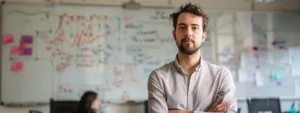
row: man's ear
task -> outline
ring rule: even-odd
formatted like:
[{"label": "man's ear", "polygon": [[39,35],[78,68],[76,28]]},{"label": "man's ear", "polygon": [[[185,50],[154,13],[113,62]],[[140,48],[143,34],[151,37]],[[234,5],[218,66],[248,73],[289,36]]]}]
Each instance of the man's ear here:
[{"label": "man's ear", "polygon": [[173,32],[172,32],[174,40],[176,41],[176,33],[174,29]]},{"label": "man's ear", "polygon": [[202,39],[202,43],[205,42],[207,34],[207,32],[203,32]]}]

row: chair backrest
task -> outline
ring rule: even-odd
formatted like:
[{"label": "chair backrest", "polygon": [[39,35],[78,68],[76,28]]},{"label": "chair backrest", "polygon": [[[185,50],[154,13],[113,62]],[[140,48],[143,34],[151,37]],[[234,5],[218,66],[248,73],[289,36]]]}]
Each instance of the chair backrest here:
[{"label": "chair backrest", "polygon": [[148,101],[145,101],[144,104],[144,109],[145,107],[144,111],[145,109],[145,113],[148,113]]},{"label": "chair backrest", "polygon": [[254,113],[265,112],[269,111],[273,113],[281,113],[280,100],[279,98],[267,98],[263,99],[255,99],[247,100],[248,107],[249,113]]},{"label": "chair backrest", "polygon": [[78,104],[78,101],[57,101],[51,100],[50,103],[50,113],[74,113],[74,111],[75,111]]},{"label": "chair backrest", "polygon": [[241,108],[238,108],[238,109],[237,113],[241,113]]}]

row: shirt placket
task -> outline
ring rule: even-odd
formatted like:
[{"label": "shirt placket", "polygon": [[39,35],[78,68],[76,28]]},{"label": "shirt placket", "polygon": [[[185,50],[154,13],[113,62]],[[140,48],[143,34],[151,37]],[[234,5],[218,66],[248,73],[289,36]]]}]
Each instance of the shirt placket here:
[{"label": "shirt placket", "polygon": [[189,77],[188,81],[189,79],[188,86],[187,101],[188,105],[187,103],[187,110],[192,111],[193,109],[193,92],[195,81],[196,72],[194,72],[191,77]]}]

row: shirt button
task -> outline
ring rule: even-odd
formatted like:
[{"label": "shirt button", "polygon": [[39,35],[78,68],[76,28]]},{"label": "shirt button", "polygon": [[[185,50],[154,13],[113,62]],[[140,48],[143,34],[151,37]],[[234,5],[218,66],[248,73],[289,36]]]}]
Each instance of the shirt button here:
[{"label": "shirt button", "polygon": [[189,95],[191,96],[190,92]]}]

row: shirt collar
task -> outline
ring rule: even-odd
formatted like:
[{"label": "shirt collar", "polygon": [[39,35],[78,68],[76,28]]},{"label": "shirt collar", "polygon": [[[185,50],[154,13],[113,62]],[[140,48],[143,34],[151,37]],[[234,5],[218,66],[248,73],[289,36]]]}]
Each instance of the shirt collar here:
[{"label": "shirt collar", "polygon": [[[175,60],[175,67],[178,69],[182,71],[182,69],[179,64],[178,59],[178,55],[176,55]],[[200,64],[196,67],[196,71],[200,69],[200,67],[204,65],[204,62],[203,57],[200,56]]]}]

